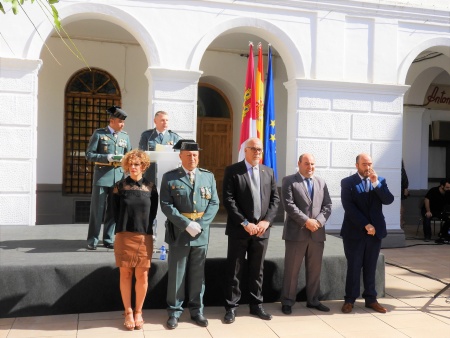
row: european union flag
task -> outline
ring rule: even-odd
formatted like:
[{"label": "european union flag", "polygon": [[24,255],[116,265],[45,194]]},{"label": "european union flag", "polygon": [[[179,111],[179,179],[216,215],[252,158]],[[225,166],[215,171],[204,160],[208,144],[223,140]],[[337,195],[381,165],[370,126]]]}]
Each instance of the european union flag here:
[{"label": "european union flag", "polygon": [[273,83],[272,60],[272,54],[270,45],[269,44],[268,57],[268,72],[266,82],[266,87],[264,107],[264,119],[265,123],[264,132],[264,151],[263,164],[271,167],[274,171],[275,178],[277,179],[276,147],[275,122],[275,115],[274,92]]}]

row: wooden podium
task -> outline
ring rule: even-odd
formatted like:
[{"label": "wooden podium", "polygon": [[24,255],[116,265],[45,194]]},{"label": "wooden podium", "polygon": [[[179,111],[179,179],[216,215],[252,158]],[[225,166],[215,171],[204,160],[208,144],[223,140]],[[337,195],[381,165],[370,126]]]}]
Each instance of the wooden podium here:
[{"label": "wooden podium", "polygon": [[[150,158],[151,164],[150,168],[144,173],[144,176],[149,179],[157,185],[158,194],[160,194],[161,183],[163,174],[180,166],[181,162],[179,156],[179,152],[175,152],[172,150],[168,151],[146,151]],[[158,199],[158,210],[156,219],[156,223],[153,228],[155,239],[154,247],[158,249],[163,245],[167,247],[167,243],[164,242],[165,232],[165,225],[166,217],[161,210],[160,204]]]}]

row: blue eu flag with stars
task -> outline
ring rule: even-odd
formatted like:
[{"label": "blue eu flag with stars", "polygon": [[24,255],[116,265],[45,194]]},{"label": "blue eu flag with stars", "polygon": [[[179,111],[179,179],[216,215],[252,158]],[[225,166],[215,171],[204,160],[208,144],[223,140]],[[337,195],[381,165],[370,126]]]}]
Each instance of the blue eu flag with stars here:
[{"label": "blue eu flag with stars", "polygon": [[275,179],[277,179],[276,147],[275,122],[275,115],[274,92],[273,83],[272,60],[272,54],[270,45],[269,44],[268,57],[268,73],[267,75],[266,86],[264,108],[264,119],[265,123],[264,130],[264,140],[263,138],[264,149],[263,164],[273,169],[274,171]]}]

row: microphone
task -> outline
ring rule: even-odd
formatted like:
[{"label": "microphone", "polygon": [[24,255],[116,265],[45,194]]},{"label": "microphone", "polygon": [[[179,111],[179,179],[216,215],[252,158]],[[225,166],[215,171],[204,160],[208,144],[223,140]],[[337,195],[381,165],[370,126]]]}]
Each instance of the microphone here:
[{"label": "microphone", "polygon": [[150,146],[149,141],[152,137],[154,134],[156,130],[156,128],[153,128],[153,130],[151,134],[147,140],[147,147],[148,149],[146,150],[150,151]]},{"label": "microphone", "polygon": [[169,133],[172,133],[179,137],[180,139],[184,140],[184,138],[179,135],[179,134],[171,130],[168,130]]}]

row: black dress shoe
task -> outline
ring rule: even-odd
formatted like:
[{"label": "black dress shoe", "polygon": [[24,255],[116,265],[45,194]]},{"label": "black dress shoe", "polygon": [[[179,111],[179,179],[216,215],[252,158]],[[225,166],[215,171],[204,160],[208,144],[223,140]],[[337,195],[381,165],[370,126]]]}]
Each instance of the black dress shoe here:
[{"label": "black dress shoe", "polygon": [[88,250],[97,250],[97,247],[93,245],[88,244],[87,247]]},{"label": "black dress shoe", "polygon": [[106,248],[110,249],[114,249],[114,244],[112,243],[105,243],[102,245]]},{"label": "black dress shoe", "polygon": [[192,317],[191,315],[191,319],[196,322],[196,324],[202,327],[207,327],[208,325],[208,320],[201,314],[197,314],[199,315]]},{"label": "black dress shoe", "polygon": [[178,325],[178,318],[174,316],[170,316],[167,322],[167,327],[170,329],[175,329]]},{"label": "black dress shoe", "polygon": [[313,308],[319,311],[325,312],[329,312],[331,310],[328,307],[320,303],[317,305],[313,305],[307,304],[308,309],[309,308]]},{"label": "black dress shoe", "polygon": [[293,312],[292,311],[291,306],[287,305],[282,305],[282,308],[281,309],[284,314],[289,315]]},{"label": "black dress shoe", "polygon": [[264,320],[271,320],[273,316],[265,312],[264,307],[263,309],[262,305],[257,305],[259,306],[251,306],[250,309],[250,314],[255,315],[259,317]]},{"label": "black dress shoe", "polygon": [[224,323],[229,324],[233,323],[235,320],[235,310],[233,309],[227,309],[224,318]]}]

